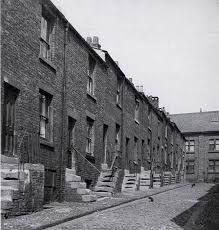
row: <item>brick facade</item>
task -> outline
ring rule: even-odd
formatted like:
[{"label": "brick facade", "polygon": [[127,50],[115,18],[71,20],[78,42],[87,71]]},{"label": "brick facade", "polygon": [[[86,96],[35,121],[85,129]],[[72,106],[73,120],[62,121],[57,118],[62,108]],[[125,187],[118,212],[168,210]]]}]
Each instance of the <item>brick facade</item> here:
[{"label": "brick facade", "polygon": [[[219,144],[219,127],[218,123],[219,111],[210,111],[208,112],[192,113],[171,115],[171,119],[177,124],[181,131],[184,135],[188,143],[192,143],[192,148],[187,150],[185,162],[187,168],[186,175],[186,179],[189,181],[200,181],[213,182],[218,180],[219,166],[219,158],[218,154],[219,150],[219,145],[216,145],[216,141],[217,139]],[[210,143],[211,139],[215,145],[215,149],[210,149]],[[192,170],[188,169],[188,164],[191,164],[193,168]],[[211,167],[211,163],[213,164]],[[190,123],[193,122],[193,124]]]},{"label": "brick facade", "polygon": [[[17,91],[15,106],[15,121],[14,132],[17,144],[14,153],[24,163],[30,163],[27,157],[22,158],[23,150],[19,148],[23,142],[23,137],[27,134],[41,134],[40,124],[41,120],[39,109],[42,103],[39,99],[41,93],[52,109],[53,113],[49,110],[50,115],[46,121],[49,128],[49,139],[40,137],[39,163],[45,166],[45,175],[44,196],[45,202],[59,199],[63,199],[65,175],[65,167],[71,167],[71,160],[75,161],[76,172],[90,188],[94,187],[103,163],[110,167],[114,158],[118,155],[115,165],[120,169],[119,178],[117,184],[117,191],[121,191],[121,182],[124,169],[128,169],[132,172],[140,172],[142,165],[147,170],[152,170],[160,173],[165,170],[176,171],[177,160],[183,157],[184,139],[177,127],[170,120],[165,112],[159,109],[158,101],[154,101],[139,91],[125,75],[109,54],[99,48],[92,48],[67,21],[50,1],[16,0],[11,0],[2,2],[2,82],[1,86],[2,92],[2,109],[6,102],[5,90],[8,86]],[[49,47],[52,51],[50,61],[43,57],[40,50],[42,43],[41,32],[41,19],[43,10],[47,12],[53,20],[52,42]],[[88,137],[88,129],[87,124],[88,120],[92,122],[91,152],[87,153]],[[88,83],[90,62],[95,63],[92,71],[92,93],[88,93]],[[70,129],[74,148],[73,152],[68,150],[73,146],[68,143]],[[167,161],[164,163],[164,148],[167,148]],[[117,103],[117,97],[121,97],[121,103]],[[107,145],[105,140],[103,135],[107,135]],[[51,184],[45,184],[51,180],[55,182]],[[171,144],[171,136],[175,142]],[[171,158],[171,150],[175,155]],[[167,126],[167,136],[164,135]],[[121,84],[119,90],[117,84]]]}]

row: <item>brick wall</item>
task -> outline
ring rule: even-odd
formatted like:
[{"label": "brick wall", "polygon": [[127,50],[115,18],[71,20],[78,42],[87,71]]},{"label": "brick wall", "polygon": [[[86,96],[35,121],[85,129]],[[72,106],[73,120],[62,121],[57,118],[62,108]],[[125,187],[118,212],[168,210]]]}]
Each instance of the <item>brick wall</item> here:
[{"label": "brick wall", "polygon": [[[145,96],[138,92],[128,80],[124,80],[125,75],[115,64],[109,55],[105,55],[105,62],[88,45],[72,26],[69,26],[68,35],[65,41],[65,33],[66,21],[58,11],[49,1],[42,1],[47,8],[54,16],[55,30],[54,51],[54,59],[52,65],[39,57],[40,51],[40,38],[42,7],[41,1],[21,0],[9,0],[2,3],[2,71],[3,81],[19,89],[19,93],[16,102],[15,132],[18,137],[16,141],[20,143],[25,132],[30,133],[39,133],[40,118],[39,113],[39,89],[52,95],[52,104],[54,109],[53,124],[53,142],[41,140],[40,149],[40,162],[46,169],[45,173],[52,172],[56,174],[54,187],[50,189],[45,185],[45,201],[55,200],[63,197],[64,187],[65,168],[68,162],[67,140],[68,130],[68,116],[75,120],[75,129],[74,146],[80,153],[75,154],[76,168],[77,174],[81,176],[83,180],[90,180],[93,187],[96,183],[101,165],[104,161],[103,128],[104,124],[108,126],[107,163],[110,168],[115,152],[115,142],[116,124],[120,125],[121,145],[119,167],[125,169],[136,170],[128,163],[134,160],[138,161],[137,172],[143,164],[146,170],[150,169],[150,163],[145,160],[146,154],[142,152],[142,140],[144,140],[146,151],[147,141],[149,134],[148,107],[151,106]],[[157,162],[161,157],[161,149],[163,141],[164,125],[162,125],[162,138],[158,140],[158,118],[161,122],[165,122],[153,106],[151,127],[152,158]],[[87,116],[91,116],[94,121],[94,134],[95,132],[93,167],[86,161],[86,122]],[[87,95],[88,64],[89,54],[96,62],[94,73],[94,82],[95,88],[94,97]],[[122,90],[123,99],[121,108],[116,103],[117,77],[121,77],[123,83]],[[136,96],[140,102],[139,122],[135,121],[134,116]],[[138,155],[134,157],[134,137],[138,138]],[[64,107],[63,98],[64,80],[66,80],[66,106]],[[129,138],[129,152],[127,156],[125,148],[126,138]],[[166,141],[169,149],[170,136]],[[2,96],[4,91],[4,84],[2,84]],[[172,131],[169,125],[169,133]],[[159,152],[156,151],[159,144]],[[15,153],[20,155],[19,150]],[[4,103],[4,97],[1,103]]]}]

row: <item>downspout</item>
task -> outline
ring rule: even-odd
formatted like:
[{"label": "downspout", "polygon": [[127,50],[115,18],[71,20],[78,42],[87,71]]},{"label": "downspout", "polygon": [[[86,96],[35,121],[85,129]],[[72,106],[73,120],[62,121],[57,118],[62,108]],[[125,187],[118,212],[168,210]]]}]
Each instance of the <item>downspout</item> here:
[{"label": "downspout", "polygon": [[63,73],[62,96],[62,118],[61,137],[61,150],[60,169],[60,188],[61,188],[59,197],[59,201],[62,201],[63,199],[62,194],[63,184],[63,175],[62,177],[63,171],[63,165],[65,150],[65,137],[66,119],[66,84],[67,80],[66,67],[66,50],[68,33],[69,27],[69,23],[67,22],[65,26],[64,39],[64,54],[63,69]]},{"label": "downspout", "polygon": [[125,99],[124,94],[125,90],[124,89],[125,83],[124,85],[125,79],[123,76],[122,85],[122,106],[121,121],[121,143],[122,141],[121,148],[121,156],[123,160],[122,162],[121,160],[122,164],[122,168],[126,169],[125,168],[125,156],[124,158],[125,153],[123,152],[124,148],[124,97]]}]

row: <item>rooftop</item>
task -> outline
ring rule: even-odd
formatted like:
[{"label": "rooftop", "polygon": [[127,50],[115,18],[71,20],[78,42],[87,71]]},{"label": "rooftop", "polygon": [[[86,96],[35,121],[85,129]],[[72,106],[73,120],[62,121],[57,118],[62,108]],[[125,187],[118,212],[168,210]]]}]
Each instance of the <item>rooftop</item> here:
[{"label": "rooftop", "polygon": [[170,115],[171,120],[176,123],[176,124],[182,133],[187,133],[192,132],[190,133],[199,132],[205,132],[218,131],[219,133],[219,111],[209,111],[207,112],[187,113],[178,114],[174,114]]}]

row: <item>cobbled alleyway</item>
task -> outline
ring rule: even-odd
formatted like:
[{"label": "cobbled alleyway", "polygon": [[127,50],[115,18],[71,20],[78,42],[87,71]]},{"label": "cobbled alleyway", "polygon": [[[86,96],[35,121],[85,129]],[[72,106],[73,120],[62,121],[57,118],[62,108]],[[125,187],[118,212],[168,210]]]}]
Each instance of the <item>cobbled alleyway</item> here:
[{"label": "cobbled alleyway", "polygon": [[[189,185],[175,190],[168,191],[164,193],[153,196],[154,201],[152,202],[147,198],[113,208],[93,214],[49,228],[51,230],[63,229],[92,230],[98,229],[103,230],[109,229],[110,230],[139,230],[144,229],[149,230],[156,229],[163,230],[171,229],[175,230],[180,229],[194,229],[190,223],[194,223],[193,219],[199,216],[201,211],[207,202],[202,200],[204,197],[213,186],[209,184],[197,184],[193,188]],[[202,229],[199,225],[196,229]],[[192,209],[192,213],[188,211]],[[202,208],[196,208],[200,206]]]}]

